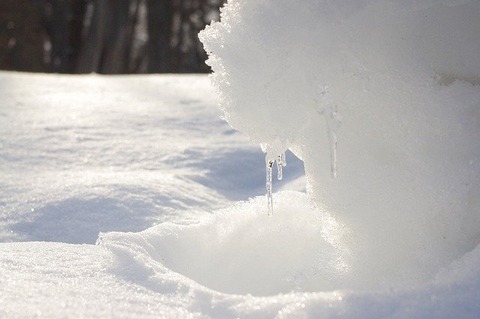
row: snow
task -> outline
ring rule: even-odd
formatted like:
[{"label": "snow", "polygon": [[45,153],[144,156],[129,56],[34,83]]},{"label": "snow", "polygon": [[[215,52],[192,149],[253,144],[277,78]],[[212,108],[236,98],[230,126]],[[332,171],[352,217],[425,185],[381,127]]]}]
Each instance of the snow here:
[{"label": "snow", "polygon": [[[213,88],[206,75],[76,76],[0,72],[0,318],[359,318],[477,318],[480,312],[479,177],[480,98],[478,48],[478,1],[306,1],[304,7],[288,0],[230,1],[222,16],[222,24],[214,24],[203,37],[215,71]],[[273,180],[273,214],[269,214],[265,190],[265,166],[290,147],[304,162],[287,150],[281,181]],[[235,132],[220,116],[243,133]],[[279,174],[277,165],[272,165],[274,177]],[[224,114],[216,108],[219,101]]]},{"label": "snow", "polygon": [[[189,225],[211,218],[212,212],[229,206],[237,201],[264,194],[264,157],[261,150],[233,130],[221,119],[207,75],[102,77],[96,75],[68,76],[0,72],[0,163],[0,317],[16,318],[35,317],[86,317],[90,318],[121,317],[211,317],[213,312],[189,309],[190,298],[181,294],[162,293],[135,281],[139,273],[125,277],[116,272],[119,256],[96,244],[100,232],[129,232],[140,231],[164,222]],[[279,189],[304,190],[303,164],[288,152],[289,168],[282,181],[276,184]]]},{"label": "snow", "polygon": [[[200,34],[214,72],[213,83],[220,97],[220,105],[230,125],[264,147],[268,163],[288,148],[304,161],[308,194],[318,209],[326,211],[349,231],[340,239],[349,252],[347,273],[339,273],[335,282],[338,288],[368,289],[407,288],[430,282],[438,271],[477,246],[480,238],[480,121],[480,2],[475,0],[443,1],[356,1],[305,1],[301,6],[290,0],[267,1],[231,0],[222,11],[221,22],[214,23]],[[267,166],[267,186],[271,173]]]},{"label": "snow", "polygon": [[[193,210],[211,213],[214,209],[225,206],[232,200],[241,200],[263,193],[263,157],[260,150],[230,129],[220,118],[215,106],[216,101],[205,76],[123,77],[109,79],[98,76],[51,76],[2,73],[0,77],[2,102],[0,119],[2,152],[0,159],[2,215],[0,221],[0,240],[5,241],[56,241],[72,243],[95,243],[99,231],[140,231],[152,225],[178,216],[181,210],[186,219]],[[297,169],[289,179],[302,175],[302,164],[297,160]],[[246,171],[252,170],[252,175],[243,175],[237,171],[242,165]]]},{"label": "snow", "polygon": [[[97,318],[154,318],[165,317],[194,318],[263,317],[386,318],[416,317],[421,318],[474,318],[478,315],[480,251],[478,247],[438,274],[435,280],[418,288],[377,290],[327,289],[316,273],[334,276],[343,263],[323,263],[345,255],[345,249],[337,241],[344,230],[326,211],[313,208],[305,194],[302,163],[289,153],[282,183],[275,180],[277,189],[291,190],[274,193],[275,214],[268,217],[264,189],[264,157],[261,150],[233,131],[218,117],[215,98],[206,76],[58,76],[2,72],[1,131],[1,218],[2,242],[0,246],[0,317],[13,318],[37,317],[54,318],[74,317]],[[237,201],[262,195],[244,203]]]}]

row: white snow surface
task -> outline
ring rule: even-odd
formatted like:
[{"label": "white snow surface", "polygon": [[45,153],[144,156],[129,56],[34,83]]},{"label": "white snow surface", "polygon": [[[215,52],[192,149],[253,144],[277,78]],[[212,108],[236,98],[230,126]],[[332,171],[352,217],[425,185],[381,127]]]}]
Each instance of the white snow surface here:
[{"label": "white snow surface", "polygon": [[[335,241],[341,249],[340,262],[332,277],[330,270],[321,270],[317,275],[326,279],[323,288],[379,289],[410,287],[431,282],[437,272],[476,247],[480,240],[480,2],[476,0],[321,0],[306,0],[300,5],[292,0],[230,0],[222,11],[220,22],[215,22],[200,34],[214,72],[212,77],[227,121],[235,128],[263,146],[268,162],[289,148],[304,161],[308,196],[320,211],[327,212],[345,231]],[[329,261],[335,262],[340,258],[333,255]]]},{"label": "white snow surface", "polygon": [[[202,36],[213,68],[214,89],[205,75],[69,76],[0,72],[0,318],[443,318],[478,318],[480,311],[480,100],[480,2],[471,0],[305,1],[302,6],[291,0],[230,0],[222,13],[222,22],[213,24]],[[274,212],[270,217],[265,196],[265,157],[257,143],[261,143],[269,161],[288,148],[304,160],[306,180],[302,162],[289,152],[282,182],[274,182]],[[336,180],[331,176],[334,142],[338,142]],[[246,135],[237,134],[220,116],[215,90],[227,121]]]},{"label": "white snow surface", "polygon": [[264,156],[259,148],[231,129],[219,116],[213,91],[206,76],[99,76],[95,75],[69,76],[0,72],[0,239],[0,318],[321,318],[476,318],[480,310],[480,247],[474,248],[437,273],[434,279],[420,286],[369,290],[334,286],[335,277],[349,269],[345,261],[349,248],[340,240],[346,229],[325,210],[314,207],[305,194],[302,163],[289,153],[283,184],[275,184],[276,189],[286,190],[275,194],[275,214],[268,217],[264,189]]}]

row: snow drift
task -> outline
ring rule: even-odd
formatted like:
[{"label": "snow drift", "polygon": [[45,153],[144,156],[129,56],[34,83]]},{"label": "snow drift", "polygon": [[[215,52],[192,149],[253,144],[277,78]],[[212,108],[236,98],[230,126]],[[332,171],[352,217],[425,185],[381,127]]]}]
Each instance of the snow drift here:
[{"label": "snow drift", "polygon": [[[274,216],[269,216],[264,196],[217,211],[235,201],[258,194],[261,184],[262,154],[217,118],[206,76],[144,76],[138,77],[56,76],[1,73],[1,159],[0,237],[1,241],[59,241],[49,242],[1,243],[0,256],[1,316],[20,318],[36,316],[63,317],[79,313],[91,317],[293,318],[478,318],[480,304],[479,185],[480,87],[479,38],[480,2],[471,0],[459,1],[304,1],[300,7],[292,0],[231,0],[223,11],[222,22],[211,25],[202,35],[214,72],[213,78],[228,122],[266,150],[268,163],[289,147],[304,161],[308,184],[307,195],[300,192],[276,192]],[[297,164],[285,186],[299,191],[301,168]],[[100,230],[99,246],[88,245]],[[156,225],[139,233],[125,233]]]},{"label": "snow drift", "polygon": [[[351,273],[346,266],[351,262],[349,247],[342,244],[349,230],[333,218],[326,209],[312,207],[305,194],[283,192],[275,194],[275,214],[269,218],[264,196],[211,214],[216,208],[230,206],[233,201],[263,193],[263,156],[261,151],[218,119],[214,96],[206,76],[164,75],[136,76],[69,76],[0,72],[2,99],[0,103],[0,189],[0,317],[13,318],[37,317],[62,318],[76,316],[94,318],[275,318],[478,318],[480,299],[480,250],[478,246],[435,275],[432,282],[415,288],[375,290],[349,289],[322,291],[342,287],[341,277]],[[289,157],[283,187],[301,191],[304,187],[303,178],[292,180],[302,174],[302,166]],[[98,232],[117,231],[101,235],[100,246],[89,245]],[[138,233],[128,233],[162,222],[167,222]],[[343,278],[343,287],[354,286]]]},{"label": "snow drift", "polygon": [[220,96],[220,105],[229,124],[262,145],[270,161],[289,148],[304,161],[309,195],[319,209],[327,211],[348,230],[341,243],[351,251],[348,274],[339,276],[337,286],[358,289],[374,289],[390,287],[410,287],[430,281],[435,273],[474,248],[480,241],[480,57],[480,3],[476,1],[305,1],[300,6],[294,1],[259,1],[239,0],[229,2],[223,10],[221,22],[212,24],[200,36],[209,55],[208,63],[213,67],[213,82]]},{"label": "snow drift", "polygon": [[[264,198],[260,197],[246,203],[240,203],[231,208],[219,211],[213,216],[197,224],[183,225],[165,223],[135,236],[155,248],[155,253],[149,256],[166,267],[212,289],[226,293],[249,294],[264,296],[295,291],[315,291],[327,288],[336,288],[332,283],[338,274],[347,271],[345,259],[348,253],[338,242],[342,229],[326,212],[312,210],[305,195],[297,192],[286,192],[279,195],[279,207],[271,218],[266,214]],[[101,242],[110,242],[112,234],[103,234]]]},{"label": "snow drift", "polygon": [[115,261],[109,270],[117,277],[159,293],[166,299],[173,297],[176,304],[181,304],[190,314],[215,318],[359,318],[478,318],[480,276],[478,271],[480,263],[480,251],[478,247],[438,273],[430,284],[400,289],[392,288],[375,291],[367,291],[360,289],[331,289],[334,285],[338,286],[338,274],[349,272],[344,263],[348,260],[349,251],[337,240],[346,229],[323,212],[311,208],[305,194],[283,192],[276,194],[277,207],[273,216],[268,216],[264,198],[259,197],[249,202],[237,204],[232,208],[219,211],[212,217],[197,224],[182,224],[164,223],[139,233],[108,233],[99,235],[99,243],[114,253]]}]

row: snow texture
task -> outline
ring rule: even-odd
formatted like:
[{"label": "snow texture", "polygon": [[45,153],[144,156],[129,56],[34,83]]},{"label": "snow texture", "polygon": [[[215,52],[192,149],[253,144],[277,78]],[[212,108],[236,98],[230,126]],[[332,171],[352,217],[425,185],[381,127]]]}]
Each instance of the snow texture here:
[{"label": "snow texture", "polygon": [[[230,1],[222,13],[222,23],[215,23],[202,34],[214,71],[214,84],[227,121],[244,134],[238,134],[220,119],[215,95],[206,76],[65,76],[0,72],[0,318],[386,318],[477,318],[480,312],[479,157],[480,116],[479,1],[304,1],[302,6],[288,0]],[[274,180],[274,213],[269,217],[265,194],[265,162],[276,160],[288,147],[305,161],[306,185],[302,163],[288,150],[281,181]],[[258,145],[251,145],[246,136],[263,145],[267,159]],[[279,174],[277,165],[272,165],[272,177]]]},{"label": "snow texture", "polygon": [[221,22],[213,23],[200,36],[209,55],[208,63],[213,67],[213,82],[220,97],[220,104],[230,125],[264,146],[268,162],[289,148],[304,161],[309,196],[318,208],[327,211],[349,230],[341,240],[349,250],[348,273],[338,275],[337,288],[374,289],[392,287],[410,287],[431,281],[437,271],[477,246],[480,240],[480,37],[480,1],[444,1],[305,1],[301,4],[287,0],[272,1],[232,0],[223,8]]},{"label": "snow texture", "polygon": [[[0,73],[2,88],[1,115],[1,220],[2,242],[0,246],[0,317],[11,318],[42,317],[127,318],[293,318],[405,318],[476,318],[479,308],[480,250],[476,248],[440,272],[432,282],[419,288],[364,290],[333,288],[349,250],[338,241],[347,230],[325,210],[313,208],[305,194],[299,192],[304,186],[302,163],[288,153],[282,188],[298,191],[275,193],[275,215],[268,216],[264,195],[247,202],[233,202],[264,193],[264,158],[260,149],[252,146],[217,118],[215,100],[205,76],[145,76],[135,77],[63,76]],[[159,224],[139,233],[132,232]]]}]

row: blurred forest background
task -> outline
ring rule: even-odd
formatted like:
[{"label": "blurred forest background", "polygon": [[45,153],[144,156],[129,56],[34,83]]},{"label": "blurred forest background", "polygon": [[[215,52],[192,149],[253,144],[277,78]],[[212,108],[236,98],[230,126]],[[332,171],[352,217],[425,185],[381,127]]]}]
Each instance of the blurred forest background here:
[{"label": "blurred forest background", "polygon": [[209,67],[205,65],[206,55],[197,37],[198,32],[213,20],[219,20],[219,8],[226,0],[0,0],[0,69],[36,72],[120,74],[133,73],[188,73],[209,72]]}]

